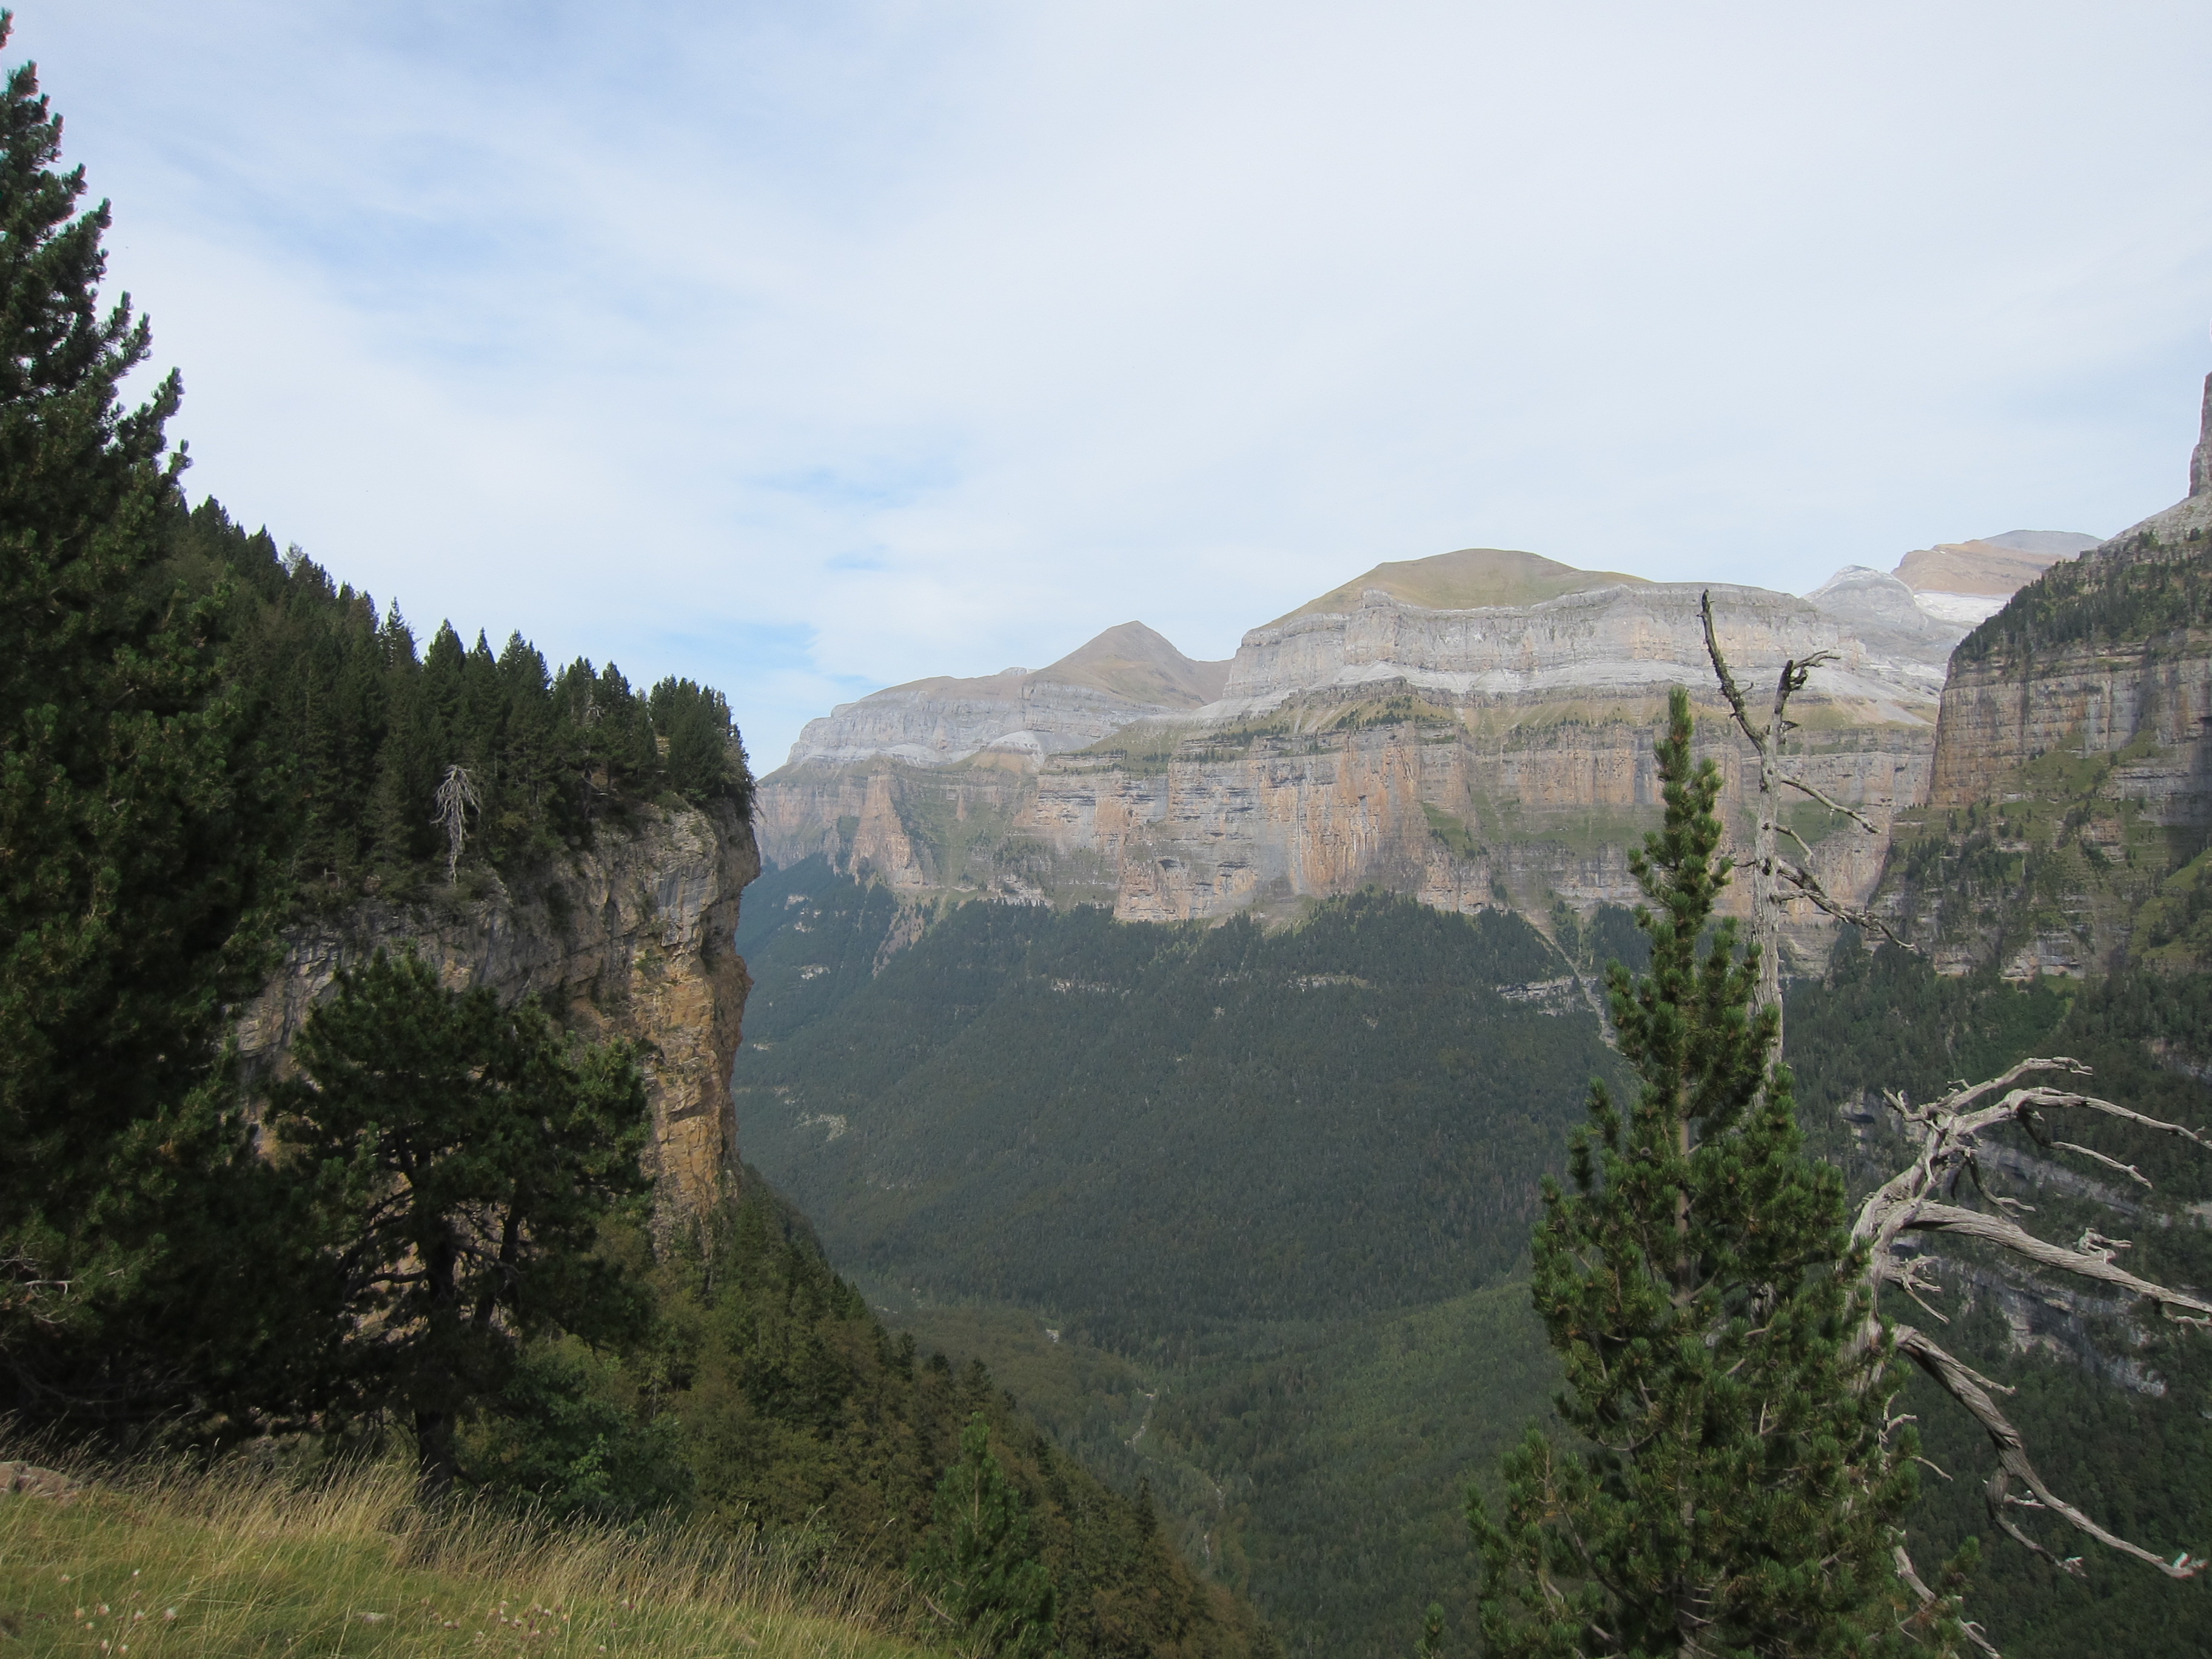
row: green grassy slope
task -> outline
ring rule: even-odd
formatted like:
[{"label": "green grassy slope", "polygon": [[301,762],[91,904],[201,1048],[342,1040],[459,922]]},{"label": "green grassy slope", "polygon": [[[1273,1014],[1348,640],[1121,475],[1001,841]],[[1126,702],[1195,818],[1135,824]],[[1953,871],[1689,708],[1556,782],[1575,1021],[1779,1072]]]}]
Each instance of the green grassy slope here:
[{"label": "green grassy slope", "polygon": [[37,1495],[0,1495],[0,1639],[12,1654],[100,1654],[105,1659],[207,1659],[305,1654],[358,1659],[436,1659],[436,1656],[535,1656],[538,1659],[646,1659],[710,1652],[868,1659],[919,1653],[901,1587],[889,1574],[828,1566],[803,1552],[702,1528],[624,1532],[577,1525],[549,1531],[495,1510],[465,1507],[433,1516],[412,1504],[412,1471],[394,1464],[370,1466],[302,1488],[232,1462],[200,1475],[146,1468],[94,1480],[65,1503]]}]

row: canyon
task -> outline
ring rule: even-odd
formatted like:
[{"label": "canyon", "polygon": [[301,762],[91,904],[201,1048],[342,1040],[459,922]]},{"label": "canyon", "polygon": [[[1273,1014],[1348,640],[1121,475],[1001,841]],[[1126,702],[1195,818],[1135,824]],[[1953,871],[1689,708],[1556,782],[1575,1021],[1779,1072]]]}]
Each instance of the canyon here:
[{"label": "canyon", "polygon": [[[1206,920],[1247,910],[1287,915],[1308,901],[1375,884],[1457,912],[1510,908],[1547,927],[1551,908],[1635,902],[1626,851],[1658,817],[1650,738],[1671,686],[1686,686],[1700,708],[1699,744],[1723,769],[1731,836],[1747,846],[1749,752],[1723,721],[1698,620],[1703,586],[1578,569],[1522,550],[1474,549],[1382,565],[1245,635],[1230,663],[1194,663],[1141,624],[1123,624],[1050,668],[977,680],[927,680],[875,693],[809,725],[785,766],[762,781],[756,817],[764,855],[782,866],[819,854],[851,876],[882,883],[920,911],[970,896],[1024,903],[1102,903],[1123,920]],[[1800,775],[1874,823],[1873,835],[1824,808],[1790,811],[1823,885],[1853,906],[1871,901],[1883,879],[1891,820],[1928,799],[1948,658],[1968,631],[2038,573],[2097,544],[2087,535],[2019,532],[1909,553],[1894,571],[1850,567],[1807,597],[1711,584],[1721,646],[1740,676],[1770,684],[1785,660],[1824,659],[1793,708]],[[1833,924],[1808,905],[1790,915],[1784,948],[1802,961],[1825,951]],[[1135,659],[1143,667],[1109,684],[1095,665]]]},{"label": "canyon", "polygon": [[[1771,687],[1784,662],[1819,663],[1792,706],[1791,769],[1872,829],[1808,799],[1782,814],[1826,891],[1929,951],[1947,973],[1995,962],[2008,977],[2084,975],[2130,950],[2181,967],[2212,959],[2212,380],[2183,500],[2110,538],[2027,530],[1912,550],[1888,571],[1851,565],[1807,595],[1581,570],[1527,551],[1480,548],[1380,565],[1246,635],[1229,663],[1194,663],[1141,623],[1123,624],[1044,671],[891,687],[814,721],[760,789],[757,820],[763,854],[781,866],[819,854],[848,876],[883,884],[920,917],[962,899],[1106,906],[1125,921],[1294,915],[1312,900],[1376,884],[1447,910],[1514,909],[1548,931],[1554,911],[1637,902],[1626,851],[1658,819],[1650,740],[1671,687],[1686,687],[1699,714],[1698,746],[1721,768],[1730,850],[1749,851],[1755,764],[1718,698],[1700,627],[1699,599],[1711,591],[1721,648],[1747,685]],[[1837,924],[1803,902],[1786,908],[1784,965],[1802,973],[1824,961]]]}]

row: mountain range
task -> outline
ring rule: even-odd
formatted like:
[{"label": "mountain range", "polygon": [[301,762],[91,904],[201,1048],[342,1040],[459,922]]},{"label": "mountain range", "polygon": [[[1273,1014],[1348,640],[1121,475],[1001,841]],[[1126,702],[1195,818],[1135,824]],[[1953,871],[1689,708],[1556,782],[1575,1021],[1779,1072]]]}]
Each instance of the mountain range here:
[{"label": "mountain range", "polygon": [[[973,896],[1025,903],[1105,903],[1119,919],[1163,921],[1291,914],[1315,899],[1375,884],[1463,914],[1503,908],[1545,921],[1557,902],[1580,912],[1635,899],[1625,851],[1656,817],[1649,732],[1670,685],[1686,684],[1710,714],[1720,713],[1698,618],[1704,586],[1578,568],[1523,550],[1477,548],[1381,564],[1245,635],[1230,662],[1194,661],[1141,622],[1119,624],[1046,669],[912,681],[844,705],[806,726],[785,765],[761,781],[755,822],[765,857],[786,866],[815,855],[926,908]],[[1739,586],[1712,586],[1721,642],[1739,674],[1771,678],[1784,659],[1827,656],[1796,705],[1802,775],[1876,825],[1875,836],[1825,811],[1793,822],[1826,890],[1855,906],[1875,898],[1893,817],[1927,800],[1946,669],[1954,647],[2029,580],[2100,544],[2084,533],[2016,531],[1908,552],[1891,571],[1850,566],[1805,597]],[[1712,719],[1700,738],[1729,773],[1731,829],[1746,834],[1741,747]],[[1821,958],[1834,932],[1826,917],[1806,906],[1790,918],[1789,948],[1800,963]]]}]

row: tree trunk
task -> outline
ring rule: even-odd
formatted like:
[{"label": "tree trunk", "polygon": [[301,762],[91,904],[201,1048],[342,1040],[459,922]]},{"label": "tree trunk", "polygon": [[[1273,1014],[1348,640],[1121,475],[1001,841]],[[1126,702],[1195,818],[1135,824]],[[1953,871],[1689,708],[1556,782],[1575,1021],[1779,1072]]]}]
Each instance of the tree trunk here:
[{"label": "tree trunk", "polygon": [[424,1503],[435,1503],[448,1492],[459,1476],[455,1422],[452,1412],[441,1408],[416,1411],[414,1420],[418,1468],[418,1495]]}]

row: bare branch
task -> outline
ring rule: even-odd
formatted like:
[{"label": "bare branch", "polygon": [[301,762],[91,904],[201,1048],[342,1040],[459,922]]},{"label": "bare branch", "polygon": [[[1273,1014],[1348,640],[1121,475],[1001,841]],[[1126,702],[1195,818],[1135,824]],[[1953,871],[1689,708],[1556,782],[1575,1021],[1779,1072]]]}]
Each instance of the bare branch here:
[{"label": "bare branch", "polygon": [[1859,927],[1863,931],[1875,933],[1911,951],[1918,948],[1895,933],[1885,920],[1867,910],[1844,905],[1829,896],[1817,878],[1808,870],[1776,860],[1773,872],[1798,888],[1797,893],[1776,895],[1777,902],[1789,902],[1802,898],[1832,917]]},{"label": "bare branch", "polygon": [[2122,1163],[2091,1148],[2063,1140],[2054,1140],[2049,1144],[2054,1147],[2079,1154],[2119,1172],[2126,1174],[2147,1189],[2153,1188],[2154,1183],[2134,1165]]},{"label": "bare branch", "polygon": [[2124,1289],[2166,1307],[2182,1308],[2212,1316],[2212,1301],[2147,1280],[2118,1267],[2110,1256],[2095,1250],[2072,1249],[2039,1239],[2008,1218],[1947,1204],[1923,1203],[1905,1224],[1905,1231],[1939,1232],[1976,1238],[1997,1245],[2032,1262]]},{"label": "bare branch", "polygon": [[1931,1109],[1952,1113],[1961,1112],[1972,1102],[1990,1093],[2010,1090],[2021,1079],[2033,1072],[2062,1070],[2078,1076],[2091,1076],[2090,1068],[2071,1057],[2057,1056],[2048,1058],[2024,1059],[1995,1079],[1970,1085],[1964,1085],[1948,1095]]},{"label": "bare branch", "polygon": [[[1931,1613],[1942,1606],[1942,1601],[1922,1580],[1904,1546],[1900,1543],[1893,1546],[1893,1560],[1899,1579],[1920,1599],[1923,1613]],[[2002,1659],[1999,1650],[1989,1640],[1979,1624],[1960,1619],[1961,1628],[1969,1639],[1990,1659]]]},{"label": "bare branch", "polygon": [[2021,1437],[1982,1385],[1988,1382],[1916,1329],[1902,1325],[1893,1328],[1897,1352],[1907,1355],[1978,1420],[1998,1453],[1998,1467],[1984,1489],[1990,1516],[1998,1527],[2032,1552],[2077,1578],[2085,1576],[2078,1558],[2061,1559],[2020,1528],[2006,1511],[2007,1505],[2019,1506],[2024,1501],[2011,1496],[2009,1488],[2014,1480],[2028,1488],[2039,1506],[2050,1510],[2081,1532],[2172,1577],[2187,1579],[2201,1572],[2209,1563],[2184,1551],[2172,1563],[2109,1531],[2053,1492],[2029,1462]]},{"label": "bare branch", "polygon": [[1793,776],[1784,775],[1780,780],[1784,784],[1808,796],[1830,809],[1850,818],[1869,834],[1879,835],[1882,833],[1873,823],[1855,809],[1833,799],[1817,787]]},{"label": "bare branch", "polygon": [[434,794],[434,814],[431,822],[445,830],[448,842],[448,885],[455,881],[458,862],[465,847],[466,835],[465,815],[470,810],[481,813],[482,801],[471,775],[459,763],[449,765]]},{"label": "bare branch", "polygon": [[1718,645],[1710,590],[1702,594],[1701,609],[1705,637],[1710,658],[1723,696],[1740,729],[1762,757],[1767,752],[1766,734],[1753,727],[1742,693],[1728,667]]}]

